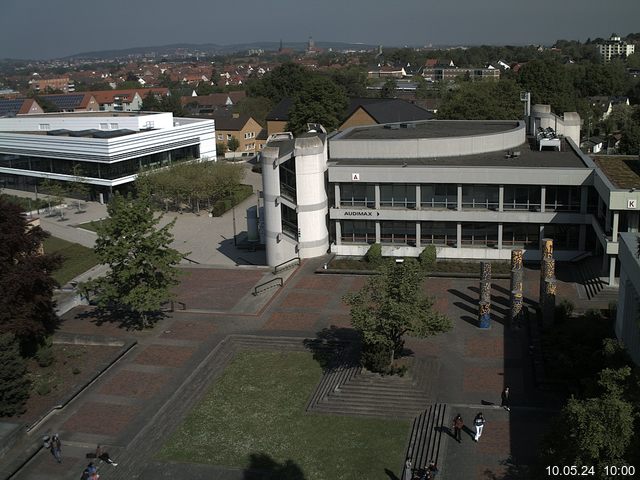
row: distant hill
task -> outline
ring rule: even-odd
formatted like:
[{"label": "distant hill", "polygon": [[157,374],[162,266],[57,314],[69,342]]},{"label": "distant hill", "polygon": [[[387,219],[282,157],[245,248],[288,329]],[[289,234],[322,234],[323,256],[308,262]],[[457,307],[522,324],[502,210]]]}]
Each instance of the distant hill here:
[{"label": "distant hill", "polygon": [[[266,51],[277,51],[279,47],[279,42],[255,42],[251,43],[227,45],[209,44],[174,44],[161,46],[139,47],[125,49],[85,52],[63,57],[67,59],[106,59],[148,55],[163,56],[182,55],[186,53],[196,54],[219,55],[237,53],[253,49],[262,49]],[[376,48],[376,45],[357,44],[338,42],[315,42],[317,48],[339,50],[352,49],[356,50]],[[299,51],[305,51],[308,42],[285,42],[282,47]]]}]

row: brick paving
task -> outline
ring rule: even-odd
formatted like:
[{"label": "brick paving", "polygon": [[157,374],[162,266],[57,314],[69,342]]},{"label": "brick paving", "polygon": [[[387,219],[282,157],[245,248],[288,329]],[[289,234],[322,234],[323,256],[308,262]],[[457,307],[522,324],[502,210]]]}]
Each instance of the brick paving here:
[{"label": "brick paving", "polygon": [[[59,430],[63,436],[88,445],[99,441],[107,443],[114,457],[124,459],[119,468],[100,471],[104,480],[138,478],[148,465],[163,473],[152,457],[201,393],[206,390],[214,374],[203,366],[214,352],[225,347],[224,336],[234,333],[314,338],[317,332],[334,325],[337,332],[350,327],[349,310],[340,300],[345,293],[362,288],[368,277],[356,275],[318,275],[313,273],[324,259],[305,262],[283,288],[270,290],[266,295],[271,299],[258,314],[233,314],[264,275],[264,271],[192,268],[178,290],[178,299],[188,303],[188,308],[228,312],[214,315],[174,312],[149,331],[129,331],[110,321],[99,325],[87,317],[70,315],[60,328],[62,332],[137,340],[139,345],[69,407],[44,424],[41,431]],[[462,405],[450,408],[451,416],[460,410],[468,425],[480,408],[488,420],[481,442],[476,444],[467,436],[459,446],[446,435],[440,459],[442,478],[491,478],[485,472],[499,473],[507,469],[502,463],[512,456],[525,463],[535,454],[535,445],[549,417],[534,410],[518,410],[519,406],[544,407],[528,379],[526,331],[508,332],[504,327],[508,281],[495,281],[493,293],[495,322],[489,331],[477,329],[477,280],[444,278],[430,278],[425,283],[425,293],[434,296],[436,308],[454,320],[454,330],[434,338],[424,339],[407,338],[406,346],[415,358],[435,358],[438,366],[426,379],[439,402]],[[47,470],[47,478],[54,480],[79,476],[83,453],[69,448],[69,462]],[[499,403],[501,390],[505,384],[511,385],[514,407],[511,413],[485,403]],[[537,300],[538,271],[526,270],[526,298],[531,304]],[[37,468],[51,460],[43,451],[18,478],[43,478]],[[245,478],[242,472],[210,467],[219,479]],[[165,470],[171,478],[188,480],[190,468]],[[565,284],[562,291],[571,292],[573,285]],[[397,472],[402,460],[389,467]],[[219,372],[225,368],[223,363],[213,367]]]}]

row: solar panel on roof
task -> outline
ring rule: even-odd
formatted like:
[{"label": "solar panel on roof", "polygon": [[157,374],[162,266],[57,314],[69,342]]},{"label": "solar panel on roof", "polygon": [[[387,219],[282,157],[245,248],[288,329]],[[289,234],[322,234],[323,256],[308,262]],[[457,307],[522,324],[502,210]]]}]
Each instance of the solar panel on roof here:
[{"label": "solar panel on roof", "polygon": [[6,116],[7,115],[14,115],[18,113],[23,104],[24,100],[20,99],[4,99],[0,101],[0,115]]}]

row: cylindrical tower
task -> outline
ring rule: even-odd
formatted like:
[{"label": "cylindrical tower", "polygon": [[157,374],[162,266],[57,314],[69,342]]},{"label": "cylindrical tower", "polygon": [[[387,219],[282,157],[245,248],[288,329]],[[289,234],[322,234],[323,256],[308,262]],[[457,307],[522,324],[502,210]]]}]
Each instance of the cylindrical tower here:
[{"label": "cylindrical tower", "polygon": [[279,244],[282,242],[282,221],[280,203],[280,181],[278,163],[280,149],[277,145],[271,146],[267,144],[263,149],[261,153],[262,177],[264,201],[264,228],[266,256],[268,265],[273,266],[280,264],[288,259]]},{"label": "cylindrical tower", "polygon": [[298,231],[298,253],[301,258],[308,258],[325,255],[329,247],[329,238],[327,224],[328,205],[325,184],[325,173],[327,169],[327,151],[326,142],[316,134],[312,136],[304,136],[296,139],[294,151],[296,166],[296,184]]}]

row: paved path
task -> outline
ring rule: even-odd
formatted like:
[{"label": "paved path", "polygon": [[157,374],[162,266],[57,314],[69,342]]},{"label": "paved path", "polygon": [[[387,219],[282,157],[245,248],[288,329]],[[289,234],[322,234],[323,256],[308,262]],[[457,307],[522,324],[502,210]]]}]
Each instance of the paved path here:
[{"label": "paved path", "polygon": [[[345,293],[360,288],[367,279],[360,276],[314,274],[325,259],[317,259],[305,263],[288,278],[284,288],[268,291],[256,304],[248,277],[259,283],[266,272],[254,271],[243,278],[236,269],[198,269],[197,276],[184,284],[183,289],[205,308],[219,313],[193,313],[177,311],[149,331],[129,331],[113,323],[98,324],[77,310],[67,316],[61,330],[67,333],[90,334],[96,337],[134,339],[138,345],[75,401],[50,419],[29,437],[34,445],[42,433],[58,431],[66,444],[63,465],[56,465],[46,452],[38,453],[16,479],[76,479],[87,462],[84,455],[100,443],[105,444],[120,464],[117,468],[102,466],[102,479],[159,478],[187,479],[198,478],[238,479],[251,477],[243,471],[212,466],[163,465],[152,458],[168,437],[233,355],[233,348],[227,351],[228,335],[237,334],[294,338],[343,338],[350,335],[348,309],[340,299]],[[445,434],[440,461],[442,478],[482,478],[488,472],[499,476],[509,467],[502,464],[509,459],[527,463],[535,452],[534,443],[549,417],[548,407],[556,409],[559,400],[537,392],[532,382],[526,330],[512,332],[505,330],[503,317],[506,281],[496,281],[494,287],[495,318],[490,331],[480,331],[474,325],[477,289],[475,280],[439,278],[426,281],[425,290],[436,297],[436,307],[454,318],[454,330],[428,340],[408,339],[407,345],[416,359],[438,360],[439,368],[433,368],[430,389],[436,402],[448,404],[447,415],[461,413],[468,425],[479,409],[484,412],[488,422],[480,443],[476,444],[465,438],[460,446]],[[496,407],[504,383],[511,385],[514,406],[510,413]],[[398,472],[403,459],[398,459],[398,465],[389,465],[390,470]],[[528,272],[527,281],[537,280],[536,272]]]}]

